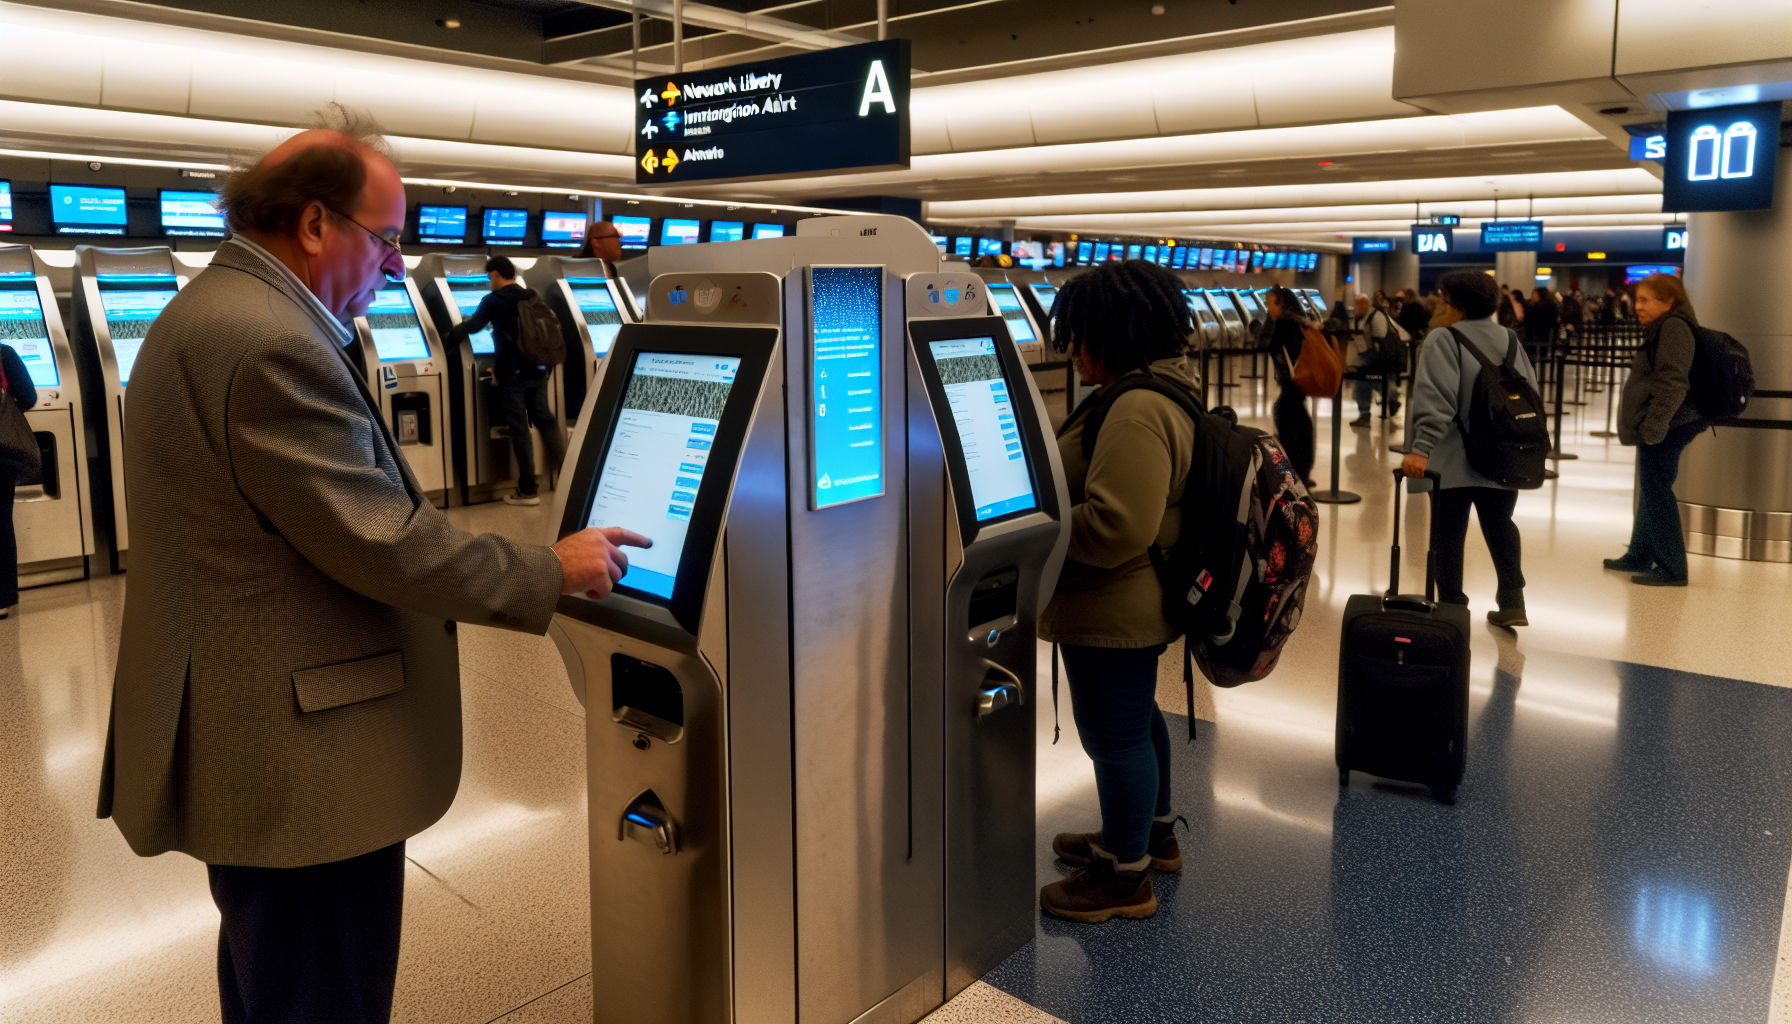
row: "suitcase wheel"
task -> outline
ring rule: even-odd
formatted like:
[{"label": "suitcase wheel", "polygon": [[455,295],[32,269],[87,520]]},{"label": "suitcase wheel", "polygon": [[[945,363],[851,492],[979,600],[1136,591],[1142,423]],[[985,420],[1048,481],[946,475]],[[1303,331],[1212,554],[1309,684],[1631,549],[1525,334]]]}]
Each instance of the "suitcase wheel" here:
[{"label": "suitcase wheel", "polygon": [[1339,785],[1346,788],[1350,783],[1351,770],[1340,766],[1339,771]]},{"label": "suitcase wheel", "polygon": [[1455,805],[1457,788],[1454,784],[1449,786],[1435,786],[1431,787],[1432,796],[1440,802],[1449,805]]}]

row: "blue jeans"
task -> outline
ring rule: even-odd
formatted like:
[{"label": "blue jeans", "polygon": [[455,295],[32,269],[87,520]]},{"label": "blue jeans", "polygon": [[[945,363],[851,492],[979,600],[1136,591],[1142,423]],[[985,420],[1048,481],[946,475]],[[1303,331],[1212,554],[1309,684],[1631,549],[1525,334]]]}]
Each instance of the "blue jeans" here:
[{"label": "blue jeans", "polygon": [[1124,864],[1146,857],[1152,819],[1171,813],[1170,745],[1166,722],[1155,701],[1158,660],[1166,645],[1126,649],[1062,644],[1060,648],[1064,659],[1075,720],[1084,750],[1093,761],[1102,821],[1103,848]]},{"label": "blue jeans", "polygon": [[1637,508],[1627,557],[1648,571],[1673,580],[1687,580],[1688,568],[1678,504],[1673,488],[1676,481],[1682,452],[1708,425],[1697,420],[1669,430],[1660,443],[1639,445],[1637,454],[1638,482]]}]

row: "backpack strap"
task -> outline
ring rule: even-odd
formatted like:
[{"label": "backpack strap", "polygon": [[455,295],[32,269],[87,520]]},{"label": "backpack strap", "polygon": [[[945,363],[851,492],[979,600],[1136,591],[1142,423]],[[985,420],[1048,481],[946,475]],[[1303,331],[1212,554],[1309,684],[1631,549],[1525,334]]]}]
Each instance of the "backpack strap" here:
[{"label": "backpack strap", "polygon": [[1194,696],[1194,672],[1192,656],[1192,639],[1186,635],[1183,639],[1184,651],[1184,675],[1185,689],[1187,696],[1187,705],[1189,732],[1189,743],[1194,743],[1197,738],[1197,731],[1196,718],[1193,712]]},{"label": "backpack strap", "polygon": [[[1447,329],[1457,343],[1459,347],[1474,356],[1484,369],[1491,369],[1495,364],[1477,349],[1457,327],[1450,325]],[[1516,336],[1512,335],[1513,344],[1516,345]]]},{"label": "backpack strap", "polygon": [[1056,746],[1061,734],[1061,728],[1059,720],[1059,651],[1057,642],[1052,642],[1051,647],[1051,662],[1052,696],[1054,720],[1054,735],[1052,743]]},{"label": "backpack strap", "polygon": [[1085,459],[1092,459],[1099,432],[1109,412],[1119,397],[1132,390],[1146,388],[1166,397],[1180,406],[1193,418],[1199,413],[1205,413],[1193,395],[1177,385],[1155,375],[1147,367],[1140,372],[1128,374],[1107,387],[1099,397],[1093,396],[1084,403],[1089,406],[1087,417],[1084,421],[1081,443]]}]

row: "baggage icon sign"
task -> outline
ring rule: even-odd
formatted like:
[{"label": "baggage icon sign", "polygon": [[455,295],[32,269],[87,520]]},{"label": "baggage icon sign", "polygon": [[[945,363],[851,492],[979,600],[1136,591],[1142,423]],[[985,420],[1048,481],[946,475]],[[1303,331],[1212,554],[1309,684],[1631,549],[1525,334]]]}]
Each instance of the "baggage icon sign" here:
[{"label": "baggage icon sign", "polygon": [[1715,125],[1701,125],[1690,135],[1690,152],[1687,178],[1692,181],[1753,177],[1758,133],[1754,125],[1746,121],[1738,121],[1721,133]]}]

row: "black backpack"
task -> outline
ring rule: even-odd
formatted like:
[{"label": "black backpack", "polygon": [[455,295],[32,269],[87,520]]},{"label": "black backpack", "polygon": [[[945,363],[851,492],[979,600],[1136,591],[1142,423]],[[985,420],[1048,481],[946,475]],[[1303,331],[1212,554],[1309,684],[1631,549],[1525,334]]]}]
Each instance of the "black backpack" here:
[{"label": "black backpack", "polygon": [[1163,615],[1185,638],[1185,680],[1193,707],[1191,658],[1213,684],[1227,688],[1265,677],[1275,668],[1284,644],[1299,621],[1317,549],[1317,508],[1275,437],[1237,422],[1232,410],[1223,407],[1209,414],[1186,388],[1147,372],[1127,375],[1096,396],[1083,427],[1082,444],[1086,458],[1093,456],[1099,431],[1115,400],[1132,389],[1149,389],[1172,400],[1189,415],[1195,426],[1194,457],[1181,499],[1182,531],[1176,544],[1168,552],[1154,545],[1148,550],[1163,590]]},{"label": "black backpack", "polygon": [[[1728,334],[1701,326],[1688,320],[1695,339],[1695,356],[1689,371],[1688,397],[1704,420],[1711,422],[1731,419],[1741,415],[1756,388],[1749,353],[1743,345]],[[1648,353],[1652,365],[1655,358],[1655,344]]]},{"label": "black backpack", "polygon": [[558,317],[538,292],[530,291],[516,302],[518,321],[516,344],[519,354],[528,365],[552,368],[565,362],[566,345]]},{"label": "black backpack", "polygon": [[1509,348],[1503,362],[1494,365],[1453,325],[1448,329],[1460,348],[1472,355],[1482,366],[1473,383],[1471,403],[1464,424],[1464,446],[1470,465],[1475,471],[1498,485],[1522,490],[1540,488],[1545,479],[1546,460],[1551,447],[1543,400],[1533,385],[1515,367],[1519,340],[1508,328]]}]

